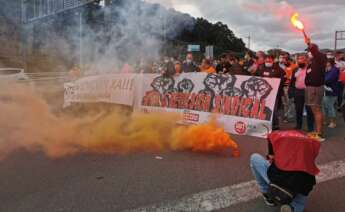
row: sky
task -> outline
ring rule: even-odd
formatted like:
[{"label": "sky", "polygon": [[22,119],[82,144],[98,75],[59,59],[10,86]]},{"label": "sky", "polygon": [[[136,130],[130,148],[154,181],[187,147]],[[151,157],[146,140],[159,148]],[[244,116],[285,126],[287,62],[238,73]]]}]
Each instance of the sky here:
[{"label": "sky", "polygon": [[[298,12],[305,25],[307,34],[311,37],[312,41],[320,46],[320,48],[327,48],[334,49],[334,43],[335,31],[345,30],[345,0],[287,0],[283,1],[279,0],[187,0],[145,0],[149,2],[161,4],[168,8],[174,8],[174,9],[191,15],[195,17],[203,17],[213,22],[220,21],[227,24],[231,30],[247,44],[249,34],[251,37],[251,49],[258,50],[267,50],[273,48],[279,48],[294,52],[303,51],[305,47],[302,33],[292,27],[290,23],[290,17],[294,12]],[[345,49],[345,41],[340,41],[338,46]]]}]

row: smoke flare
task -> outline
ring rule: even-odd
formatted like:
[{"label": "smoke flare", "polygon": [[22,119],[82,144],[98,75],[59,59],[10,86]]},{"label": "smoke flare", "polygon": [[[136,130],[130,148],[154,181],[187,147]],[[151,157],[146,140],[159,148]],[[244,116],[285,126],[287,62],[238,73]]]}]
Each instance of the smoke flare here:
[{"label": "smoke flare", "polygon": [[41,151],[50,157],[55,158],[86,152],[106,154],[122,154],[141,151],[172,151],[189,150],[199,152],[210,152],[221,151],[225,149],[231,149],[234,156],[239,156],[238,147],[236,143],[230,139],[229,135],[213,121],[207,124],[191,126],[179,126],[175,123],[180,120],[180,116],[175,114],[168,113],[160,114],[148,114],[134,113],[130,116],[126,115],[121,111],[103,112],[95,114],[89,114],[81,118],[64,113],[57,115],[51,112],[50,106],[32,89],[21,85],[6,85],[6,83],[1,83],[0,88],[0,109],[1,113],[0,120],[0,158],[4,158],[17,149],[24,149],[34,152]]}]

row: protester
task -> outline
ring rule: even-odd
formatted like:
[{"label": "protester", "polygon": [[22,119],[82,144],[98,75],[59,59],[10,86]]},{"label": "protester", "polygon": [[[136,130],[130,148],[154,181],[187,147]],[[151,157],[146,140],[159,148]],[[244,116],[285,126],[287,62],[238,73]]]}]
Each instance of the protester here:
[{"label": "protester", "polygon": [[333,52],[330,51],[326,53],[327,60],[328,59],[334,59],[334,55]]},{"label": "protester", "polygon": [[220,57],[220,61],[218,65],[216,67],[216,72],[222,74],[229,73],[231,68],[231,64],[229,62],[226,54],[222,54]]},{"label": "protester", "polygon": [[[345,121],[345,104],[343,104],[341,108],[341,110],[343,115],[344,123]],[[344,139],[345,141],[345,136]]]},{"label": "protester", "polygon": [[254,55],[249,51],[247,52],[246,53],[244,59],[244,61],[243,68],[246,73],[246,74],[250,74],[249,69],[255,62],[254,59]]},{"label": "protester", "polygon": [[256,54],[255,61],[254,59],[254,63],[250,68],[249,66],[248,72],[252,75],[257,75],[257,71],[264,68],[265,66],[265,58],[266,56],[264,52],[260,51],[259,50]]},{"label": "protester", "polygon": [[229,59],[229,61],[231,65],[230,72],[228,72],[232,75],[246,75],[245,71],[244,73],[243,67],[239,64],[239,61],[237,57],[233,56],[232,55]]},{"label": "protester", "polygon": [[277,78],[281,80],[280,85],[278,91],[277,98],[273,115],[273,119],[272,128],[274,130],[279,130],[280,126],[279,125],[279,110],[281,106],[281,98],[283,94],[283,89],[284,71],[279,66],[274,64],[274,56],[270,55],[266,56],[264,66],[258,66],[256,73],[257,76],[269,78]]},{"label": "protester", "polygon": [[338,84],[339,88],[338,99],[338,109],[340,109],[342,105],[344,97],[344,92],[345,92],[344,88],[345,84],[345,56],[343,52],[338,51],[337,53],[336,51],[335,60],[336,66],[340,71],[339,76],[339,80]]},{"label": "protester", "polygon": [[179,76],[182,72],[182,67],[180,62],[179,61],[175,61],[174,67],[175,69],[175,76]]},{"label": "protester", "polygon": [[81,71],[79,67],[75,65],[69,70],[68,76],[69,74],[69,79],[72,81],[74,81],[80,78],[81,76]]},{"label": "protester", "polygon": [[303,124],[303,116],[304,110],[306,110],[308,131],[313,133],[314,129],[314,119],[313,114],[309,106],[305,106],[305,90],[306,86],[305,83],[305,79],[308,67],[306,55],[300,55],[297,60],[298,64],[298,68],[292,73],[292,76],[290,85],[288,93],[289,93],[289,98],[293,98],[294,99],[296,115],[296,125],[295,129],[298,130],[302,130]]},{"label": "protester", "polygon": [[289,60],[289,54],[285,52],[282,52],[279,57],[279,67],[283,69],[285,74],[284,77],[283,90],[282,103],[284,114],[284,115],[283,119],[285,123],[287,123],[294,118],[293,111],[293,103],[292,99],[290,99],[288,94],[289,86],[291,81],[292,73],[297,67],[296,65]]},{"label": "protester", "polygon": [[322,136],[323,115],[321,107],[323,100],[324,92],[325,72],[327,59],[325,55],[319,51],[318,45],[311,43],[310,39],[305,39],[305,42],[308,46],[309,53],[308,53],[311,60],[310,70],[308,68],[305,81],[306,86],[305,93],[305,101],[306,105],[311,107],[314,116],[315,122],[315,132],[309,135],[320,141],[324,141],[323,134]]},{"label": "protester", "polygon": [[186,57],[186,61],[183,62],[182,67],[182,72],[187,73],[194,72],[198,72],[200,71],[198,67],[194,62],[193,59],[193,55],[192,53],[188,53]]},{"label": "protester", "polygon": [[162,66],[162,74],[165,78],[166,77],[170,78],[175,76],[176,75],[175,64],[169,60],[165,60],[163,65]]},{"label": "protester", "polygon": [[214,67],[213,68],[212,63],[208,58],[207,60],[206,58],[202,60],[202,63],[200,67],[200,71],[203,72],[210,74],[215,73],[216,73],[216,71]]},{"label": "protester", "polygon": [[128,63],[124,63],[121,69],[121,73],[127,74],[128,73],[134,73],[134,71],[133,67],[129,64]]},{"label": "protester", "polygon": [[283,204],[280,209],[281,212],[303,212],[304,210],[307,197],[316,183],[315,175],[316,175],[320,172],[315,163],[316,158],[318,155],[320,147],[320,142],[314,140],[297,131],[278,131],[268,135],[268,151],[267,160],[259,154],[252,154],[250,160],[250,167],[265,201],[268,206],[275,206],[279,204]]},{"label": "protester", "polygon": [[333,59],[328,59],[326,68],[325,81],[325,96],[323,102],[323,106],[325,118],[327,121],[327,117],[329,119],[329,123],[328,127],[331,128],[335,128],[336,126],[336,109],[335,107],[338,96],[339,90],[338,80],[339,78],[339,70],[335,65],[335,60]]}]

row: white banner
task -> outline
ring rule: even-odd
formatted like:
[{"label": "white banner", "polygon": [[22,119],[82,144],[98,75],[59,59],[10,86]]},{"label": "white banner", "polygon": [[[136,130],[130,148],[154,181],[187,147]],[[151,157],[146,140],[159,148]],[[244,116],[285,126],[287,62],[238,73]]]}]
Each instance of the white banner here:
[{"label": "white banner", "polygon": [[106,74],[108,75],[91,76],[80,79],[76,81],[64,84],[64,107],[68,106],[72,103],[82,103],[99,102],[112,103],[124,105],[133,106],[134,98],[134,90],[136,74]]},{"label": "white banner", "polygon": [[215,117],[218,122],[222,125],[227,132],[234,134],[247,135],[259,137],[266,137],[271,132],[274,107],[280,82],[280,79],[265,78],[248,76],[241,76],[223,75],[200,73],[186,73],[174,78],[169,78],[154,74],[118,74],[87,77],[74,82],[65,84],[65,107],[75,102],[104,102],[132,106],[137,110],[144,112],[175,112],[183,114],[184,122],[190,124],[195,124],[208,122],[210,118]]},{"label": "white banner", "polygon": [[271,132],[274,107],[280,82],[280,79],[265,78],[246,76],[239,76],[223,75],[200,73],[192,73],[190,74],[183,74],[175,78],[167,78],[157,75],[144,75],[143,78],[139,96],[135,97],[140,99],[139,110],[146,112],[152,112],[165,111],[182,113],[186,123],[206,123],[213,115],[218,122],[223,125],[226,131],[233,134],[248,135],[259,137],[266,137],[269,132]]}]

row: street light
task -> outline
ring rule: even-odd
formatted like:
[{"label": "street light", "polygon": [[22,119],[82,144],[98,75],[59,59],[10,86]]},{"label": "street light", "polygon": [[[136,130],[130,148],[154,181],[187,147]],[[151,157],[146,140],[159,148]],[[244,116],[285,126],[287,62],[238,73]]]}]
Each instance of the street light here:
[{"label": "street light", "polygon": [[334,50],[336,53],[337,49],[337,42],[341,40],[345,40],[345,31],[336,31],[335,34],[335,45]]}]

